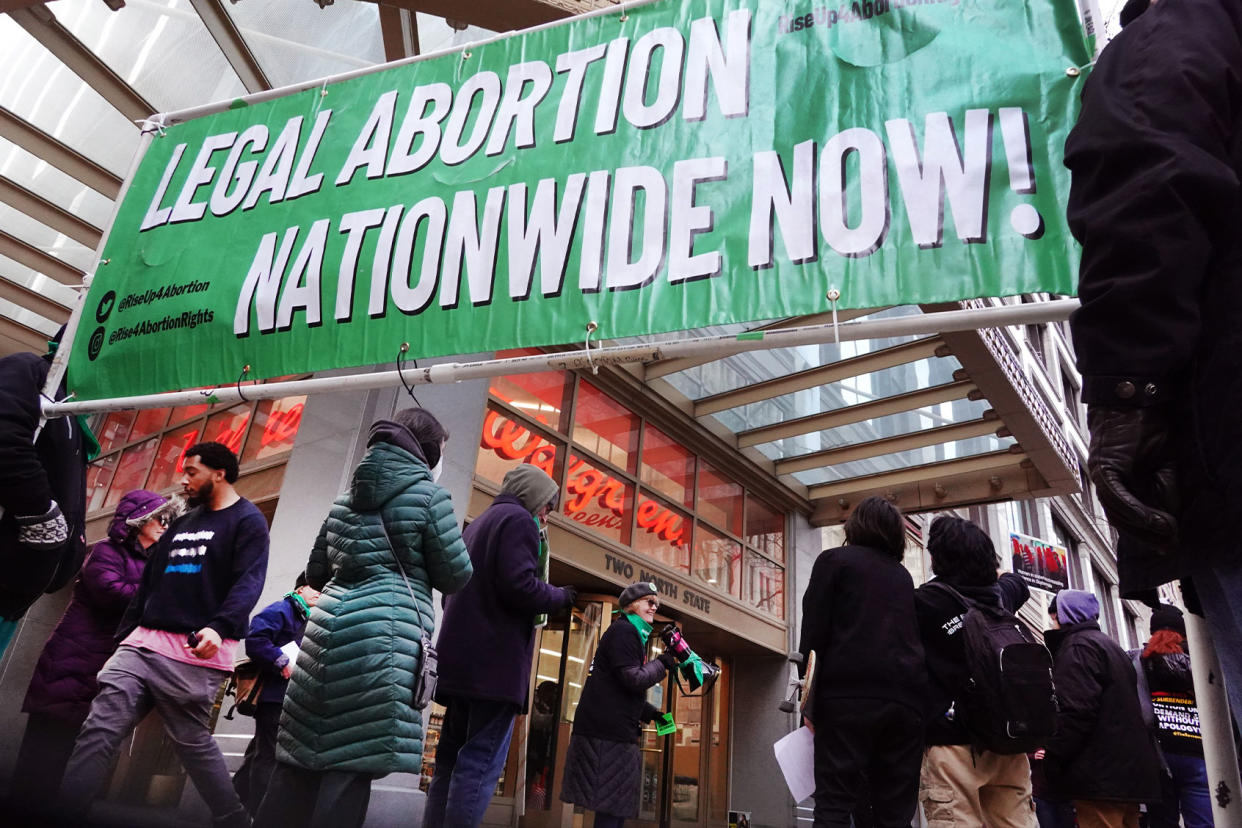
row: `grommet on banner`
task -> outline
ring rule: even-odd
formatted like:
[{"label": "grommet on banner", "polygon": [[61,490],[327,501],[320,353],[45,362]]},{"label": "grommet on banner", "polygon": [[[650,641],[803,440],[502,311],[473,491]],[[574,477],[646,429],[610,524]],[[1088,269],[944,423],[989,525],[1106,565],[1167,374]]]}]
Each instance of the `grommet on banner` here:
[{"label": "grommet on banner", "polygon": [[837,304],[841,294],[837,288],[834,286],[827,292],[826,297],[832,304],[832,312],[834,336],[834,344],[840,344],[837,308]]},{"label": "grommet on banner", "polygon": [[[403,373],[402,363],[410,348],[409,342],[403,342],[400,346],[396,360],[396,368],[400,382],[407,393],[417,406],[422,407],[415,394],[412,386],[405,381]],[[417,362],[415,359],[413,367],[417,367]]]},{"label": "grommet on banner", "polygon": [[599,368],[593,362],[591,350],[591,337],[598,329],[598,323],[594,321],[589,321],[585,327],[586,333],[585,346],[588,363],[591,368],[593,374],[598,374]]},{"label": "grommet on banner", "polygon": [[241,383],[251,369],[250,364],[244,365],[240,374],[236,382],[236,389],[240,400],[244,402],[249,402],[249,400],[245,397],[241,387]]}]

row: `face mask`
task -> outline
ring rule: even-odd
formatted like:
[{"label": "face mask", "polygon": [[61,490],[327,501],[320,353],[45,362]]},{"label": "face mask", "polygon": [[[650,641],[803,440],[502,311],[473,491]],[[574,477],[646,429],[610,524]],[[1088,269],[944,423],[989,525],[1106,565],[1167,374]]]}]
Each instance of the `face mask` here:
[{"label": "face mask", "polygon": [[443,457],[433,466],[430,471],[433,481],[434,482],[438,482],[443,470]]}]

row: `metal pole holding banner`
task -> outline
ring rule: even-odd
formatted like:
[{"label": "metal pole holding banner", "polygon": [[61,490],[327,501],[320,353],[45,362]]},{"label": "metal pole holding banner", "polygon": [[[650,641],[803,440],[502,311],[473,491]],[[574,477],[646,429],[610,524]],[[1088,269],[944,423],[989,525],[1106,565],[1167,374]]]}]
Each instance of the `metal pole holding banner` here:
[{"label": "metal pole holding banner", "polygon": [[[116,218],[136,172],[154,137],[163,125],[154,120],[158,115],[141,123],[140,140],[121,188],[115,199],[111,215],[95,252],[95,269],[85,275],[55,355],[42,392],[42,401],[46,403],[54,399],[61,382],[65,375],[69,358],[95,270],[107,264],[101,257],[112,231]],[[36,441],[49,415],[45,411],[34,435]]]},{"label": "metal pole holding banner", "polygon": [[1223,676],[1210,630],[1204,618],[1188,611],[1185,616],[1193,679],[1214,822],[1219,826],[1242,825],[1242,787],[1230,713]]},{"label": "metal pole holding banner", "polygon": [[170,407],[208,402],[225,406],[239,402],[307,394],[372,389],[406,385],[441,384],[513,374],[533,373],[550,370],[594,369],[603,365],[647,363],[670,358],[703,357],[718,359],[744,352],[877,338],[936,334],[940,332],[1064,321],[1079,305],[1077,298],[940,312],[902,317],[816,325],[695,338],[668,342],[604,347],[464,363],[448,363],[426,367],[273,383],[242,388],[240,384],[209,389],[124,397],[81,402],[43,402],[44,417],[97,413],[107,411]]}]

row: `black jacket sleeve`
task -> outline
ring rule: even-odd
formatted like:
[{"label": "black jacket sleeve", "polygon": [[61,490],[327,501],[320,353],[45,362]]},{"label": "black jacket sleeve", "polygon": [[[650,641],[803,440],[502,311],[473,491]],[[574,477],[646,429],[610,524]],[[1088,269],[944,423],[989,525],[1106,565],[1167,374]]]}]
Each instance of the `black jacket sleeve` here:
[{"label": "black jacket sleeve", "polygon": [[831,623],[830,604],[835,570],[832,552],[820,553],[814,564],[807,588],[804,594],[799,650],[803,658],[798,673],[804,678],[809,653],[814,650],[823,655],[821,644],[831,637]]},{"label": "black jacket sleeve", "polygon": [[1100,705],[1108,672],[1104,657],[1096,648],[1077,642],[1067,642],[1064,652],[1059,653],[1054,664],[1054,684],[1060,709],[1056,732],[1046,747],[1047,757],[1056,762],[1067,763],[1073,760],[1086,744],[1100,715]]},{"label": "black jacket sleeve", "polygon": [[663,661],[656,659],[643,663],[643,652],[641,642],[636,632],[632,635],[618,636],[615,644],[614,662],[617,679],[624,688],[633,692],[641,692],[658,683],[668,671]]},{"label": "black jacket sleeve", "polygon": [[[1180,0],[1153,6],[1105,49],[1086,85],[1080,117],[1067,142],[1065,159],[1073,174],[1067,213],[1071,230],[1083,246],[1079,292],[1083,307],[1070,320],[1081,374],[1087,404],[1150,404],[1173,398],[1200,333],[1202,289],[1220,240],[1238,232],[1235,226],[1239,184],[1232,155],[1242,98],[1242,5],[1211,0]],[[1118,397],[1117,385],[1128,379],[1139,393]]]},{"label": "black jacket sleeve", "polygon": [[44,359],[28,353],[19,353],[0,359],[0,459],[0,507],[16,515],[40,515],[48,510],[53,496],[48,476],[34,443],[34,436],[40,417],[40,394],[50,366]]}]

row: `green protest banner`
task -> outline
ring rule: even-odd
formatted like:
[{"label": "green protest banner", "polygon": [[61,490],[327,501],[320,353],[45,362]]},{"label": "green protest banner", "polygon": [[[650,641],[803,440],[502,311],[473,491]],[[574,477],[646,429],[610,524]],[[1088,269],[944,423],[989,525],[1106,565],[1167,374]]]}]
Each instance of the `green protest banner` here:
[{"label": "green protest banner", "polygon": [[233,383],[249,364],[249,379],[393,361],[404,341],[412,358],[581,341],[591,320],[603,339],[826,311],[833,288],[843,309],[1035,292],[1074,293],[1077,254],[1062,213],[1069,180],[1060,158],[1089,54],[1072,0],[696,0],[656,3],[580,19],[177,124],[156,138],[131,182],[89,295],[69,367],[69,388],[82,400]]}]

